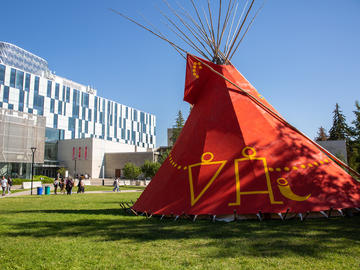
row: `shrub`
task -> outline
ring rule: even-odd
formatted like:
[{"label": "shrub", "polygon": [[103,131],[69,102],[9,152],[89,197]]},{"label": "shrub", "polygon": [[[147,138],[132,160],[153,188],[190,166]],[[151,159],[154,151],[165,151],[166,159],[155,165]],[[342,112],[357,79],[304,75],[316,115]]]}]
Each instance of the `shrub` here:
[{"label": "shrub", "polygon": [[[40,181],[45,184],[46,183],[53,183],[54,179],[46,176],[40,175],[34,175],[33,181]],[[31,182],[31,179],[25,179],[17,178],[13,178],[13,185],[20,185],[24,182]]]},{"label": "shrub", "polygon": [[150,178],[154,177],[154,176],[158,170],[160,168],[161,164],[157,162],[151,162],[147,160],[146,159],[144,163],[141,167],[141,170],[144,175],[145,178],[151,177]]},{"label": "shrub", "polygon": [[124,169],[123,170],[125,178],[130,179],[136,179],[141,173],[141,169],[134,164],[129,162],[124,165]]}]

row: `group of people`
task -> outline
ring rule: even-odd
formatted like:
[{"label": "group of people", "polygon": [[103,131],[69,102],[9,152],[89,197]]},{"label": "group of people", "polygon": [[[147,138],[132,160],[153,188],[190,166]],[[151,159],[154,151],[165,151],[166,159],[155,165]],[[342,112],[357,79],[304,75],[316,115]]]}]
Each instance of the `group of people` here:
[{"label": "group of people", "polygon": [[2,196],[6,196],[5,195],[7,191],[7,194],[10,194],[11,192],[11,188],[13,184],[12,179],[8,176],[6,179],[4,175],[3,177],[2,175],[1,180]]},{"label": "group of people", "polygon": [[[57,194],[59,188],[62,194],[65,194],[65,190],[67,195],[71,195],[72,194],[72,190],[75,185],[75,180],[70,177],[66,177],[65,179],[61,177],[56,177],[53,184],[54,186],[54,194]],[[78,181],[77,187],[78,187],[77,193],[84,193],[85,191],[85,178],[81,176]]]}]

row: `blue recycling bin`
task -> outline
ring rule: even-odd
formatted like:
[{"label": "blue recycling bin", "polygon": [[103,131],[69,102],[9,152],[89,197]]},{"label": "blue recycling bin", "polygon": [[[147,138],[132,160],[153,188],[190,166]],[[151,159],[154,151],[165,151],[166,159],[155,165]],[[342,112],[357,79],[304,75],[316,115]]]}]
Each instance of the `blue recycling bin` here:
[{"label": "blue recycling bin", "polygon": [[37,187],[37,195],[42,195],[43,191],[43,187]]}]

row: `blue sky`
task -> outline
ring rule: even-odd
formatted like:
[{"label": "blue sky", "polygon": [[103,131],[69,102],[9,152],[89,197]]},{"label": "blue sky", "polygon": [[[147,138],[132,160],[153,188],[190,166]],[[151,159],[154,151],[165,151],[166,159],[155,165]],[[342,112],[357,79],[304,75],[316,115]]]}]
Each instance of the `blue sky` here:
[{"label": "blue sky", "polygon": [[[149,1],[143,0],[73,0],[51,1],[47,0],[27,1],[7,1],[1,3],[1,15],[0,40],[15,44],[47,60],[50,68],[59,75],[96,88],[99,95],[156,115],[157,119],[157,146],[166,145],[166,129],[174,124],[177,111],[181,109],[187,116],[190,107],[182,100],[185,74],[185,61],[170,46],[108,10],[113,8],[142,20],[141,14],[165,33],[170,33],[163,24],[155,5],[164,6],[160,0]],[[324,0],[310,1],[268,0],[233,58],[232,62],[238,69],[277,110],[292,124],[312,138],[316,135],[318,128],[323,125],[328,131],[332,121],[332,112],[337,101],[345,114],[349,123],[353,120],[354,101],[360,99],[360,0]],[[186,8],[188,0],[182,0]]]}]

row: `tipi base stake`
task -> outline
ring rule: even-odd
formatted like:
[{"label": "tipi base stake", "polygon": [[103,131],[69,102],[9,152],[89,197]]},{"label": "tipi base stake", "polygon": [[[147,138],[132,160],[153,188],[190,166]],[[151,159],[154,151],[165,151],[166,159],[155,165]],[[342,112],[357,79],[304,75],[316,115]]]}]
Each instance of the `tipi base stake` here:
[{"label": "tipi base stake", "polygon": [[193,221],[194,223],[198,215],[195,215],[193,219]]},{"label": "tipi base stake", "polygon": [[160,219],[161,221],[163,219],[165,215],[162,215]]},{"label": "tipi base stake", "polygon": [[260,223],[262,220],[262,214],[260,210],[256,215],[259,219]]},{"label": "tipi base stake", "polygon": [[328,216],[324,211],[320,211],[320,213],[326,217],[327,219],[328,217]]},{"label": "tipi base stake", "polygon": [[342,210],[340,209],[336,210],[340,213],[340,215],[344,217],[345,216]]},{"label": "tipi base stake", "polygon": [[236,209],[234,211],[234,221],[238,220],[237,219],[237,216]]},{"label": "tipi base stake", "polygon": [[153,215],[154,214],[150,214],[149,218],[151,218]]},{"label": "tipi base stake", "polygon": [[132,208],[128,208],[137,216],[138,216],[138,213],[134,210]]},{"label": "tipi base stake", "polygon": [[360,212],[360,208],[356,207],[355,208],[356,210]]},{"label": "tipi base stake", "polygon": [[174,220],[175,222],[179,217],[179,215],[177,215]]},{"label": "tipi base stake", "polygon": [[282,213],[278,213],[278,214],[282,221],[283,219],[284,221],[284,216],[283,218]]},{"label": "tipi base stake", "polygon": [[288,208],[283,218],[283,220],[286,220],[287,215],[290,209]]},{"label": "tipi base stake", "polygon": [[216,219],[216,215],[213,215],[212,220],[213,223],[215,223]]},{"label": "tipi base stake", "polygon": [[303,221],[303,217],[302,213],[299,213],[300,220]]}]

